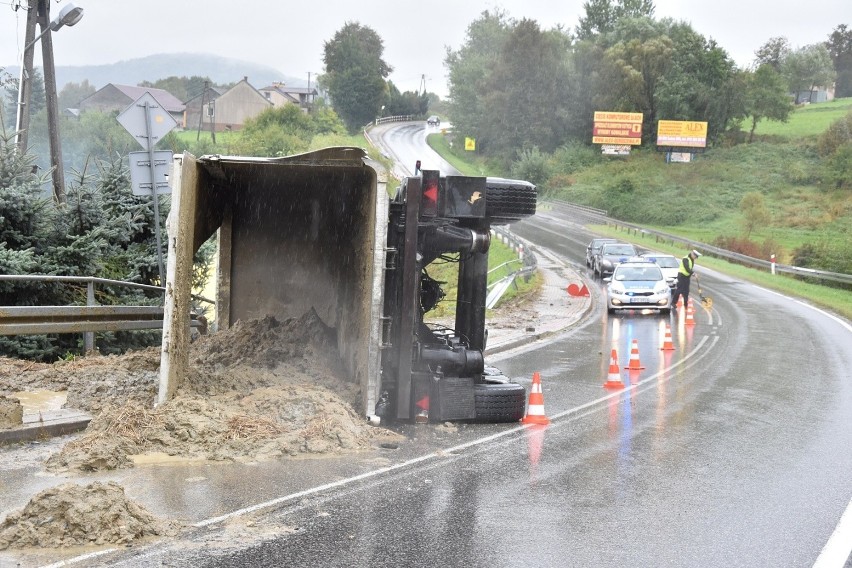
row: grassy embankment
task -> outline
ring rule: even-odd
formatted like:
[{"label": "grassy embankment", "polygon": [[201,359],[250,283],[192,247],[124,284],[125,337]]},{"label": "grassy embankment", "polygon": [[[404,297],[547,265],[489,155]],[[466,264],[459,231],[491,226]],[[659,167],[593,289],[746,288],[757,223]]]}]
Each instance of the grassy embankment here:
[{"label": "grassy embankment", "polygon": [[[704,243],[713,244],[722,238],[752,241],[759,250],[758,255],[776,254],[779,263],[791,263],[795,251],[806,245],[819,248],[829,246],[852,253],[849,236],[852,231],[852,194],[848,191],[822,187],[817,174],[823,166],[815,149],[817,137],[834,121],[852,110],[852,99],[809,105],[797,109],[786,124],[764,122],[757,127],[755,143],[708,150],[689,164],[666,164],[662,153],[642,148],[625,159],[595,159],[589,167],[552,177],[550,196],[609,210],[610,216]],[[803,299],[852,319],[852,292],[809,283],[784,275],[775,275],[704,256],[699,263],[719,271]],[[430,135],[429,144],[459,169],[477,175],[505,175],[505,172],[489,171],[483,160],[469,160],[467,154],[451,149],[442,135]],[[754,191],[762,195],[770,220],[748,231],[739,205],[743,196]],[[616,236],[645,247],[680,255],[685,252],[683,248],[650,241],[611,226],[592,226],[591,230],[604,236]]]}]

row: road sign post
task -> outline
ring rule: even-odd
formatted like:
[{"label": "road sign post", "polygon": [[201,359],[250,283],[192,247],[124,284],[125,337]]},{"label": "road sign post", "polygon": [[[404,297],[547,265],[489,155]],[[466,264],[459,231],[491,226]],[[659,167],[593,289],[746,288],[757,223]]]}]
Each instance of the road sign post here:
[{"label": "road sign post", "polygon": [[[165,278],[162,249],[162,240],[160,227],[158,190],[164,185],[158,182],[157,167],[159,154],[160,162],[165,158],[166,168],[171,161],[171,152],[168,157],[162,156],[163,152],[155,152],[154,148],[158,140],[178,125],[176,121],[163,108],[149,92],[146,92],[118,115],[117,120],[139,143],[147,153],[147,165],[149,185],[138,179],[134,180],[133,173],[137,170],[137,179],[142,175],[138,167],[134,170],[133,162],[134,158],[133,154],[144,154],[142,153],[131,153],[131,179],[134,194],[150,194],[153,199],[154,218],[159,274],[161,283]],[[143,185],[150,193],[142,193]]]}]

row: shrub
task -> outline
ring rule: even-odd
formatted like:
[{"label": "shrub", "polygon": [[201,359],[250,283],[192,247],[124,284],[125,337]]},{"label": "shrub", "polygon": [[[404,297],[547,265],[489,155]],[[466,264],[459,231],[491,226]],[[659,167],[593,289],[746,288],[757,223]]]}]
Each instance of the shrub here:
[{"label": "shrub", "polygon": [[818,150],[822,156],[830,156],[836,152],[840,147],[846,144],[852,143],[852,112],[849,112],[843,117],[833,122],[824,133],[820,136],[818,144]]},{"label": "shrub", "polygon": [[570,174],[588,167],[600,161],[600,154],[595,148],[577,141],[572,141],[563,146],[555,151],[553,155],[554,169],[557,173],[566,174]]},{"label": "shrub", "polygon": [[511,168],[511,175],[516,178],[528,181],[536,185],[539,189],[539,194],[546,193],[547,180],[550,176],[550,167],[547,156],[539,151],[538,147],[529,147],[518,152],[518,160],[512,163]]}]

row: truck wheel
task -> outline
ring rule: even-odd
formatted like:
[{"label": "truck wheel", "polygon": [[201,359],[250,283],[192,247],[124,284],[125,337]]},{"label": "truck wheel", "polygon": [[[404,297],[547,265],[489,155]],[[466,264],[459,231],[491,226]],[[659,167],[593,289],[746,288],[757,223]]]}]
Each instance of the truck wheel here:
[{"label": "truck wheel", "polygon": [[514,383],[482,383],[474,385],[475,407],[475,421],[492,423],[507,422],[516,422],[524,418],[526,398],[526,389],[521,385]]},{"label": "truck wheel", "polygon": [[537,194],[536,187],[528,182],[498,178],[487,178],[486,187],[486,216],[492,225],[506,224],[532,216],[536,214]]}]

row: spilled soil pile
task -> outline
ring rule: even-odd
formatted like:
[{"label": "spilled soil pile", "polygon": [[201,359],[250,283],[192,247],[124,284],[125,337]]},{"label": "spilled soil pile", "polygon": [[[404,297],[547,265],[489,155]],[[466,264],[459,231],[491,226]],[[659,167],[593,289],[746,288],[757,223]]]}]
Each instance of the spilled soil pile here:
[{"label": "spilled soil pile", "polygon": [[301,454],[328,454],[371,448],[377,437],[396,436],[386,430],[373,428],[354,410],[360,399],[360,386],[348,381],[339,358],[334,332],[312,311],[301,317],[279,321],[272,317],[237,323],[230,329],[202,337],[191,346],[189,372],[174,398],[157,408],[152,407],[158,389],[159,348],[152,348],[120,356],[86,358],[52,365],[36,365],[19,372],[22,378],[15,380],[0,367],[0,392],[39,388],[68,389],[67,406],[88,411],[95,416],[84,433],[47,461],[48,471],[72,469],[87,471],[132,467],[134,455],[158,453],[188,459],[249,461]]},{"label": "spilled soil pile", "polygon": [[161,520],[127,498],[122,487],[113,482],[105,483],[96,482],[86,486],[69,483],[45,490],[34,497],[23,510],[9,514],[0,527],[0,550],[33,546],[52,547],[87,545],[124,544],[149,536],[176,535],[180,527],[177,523]]}]

